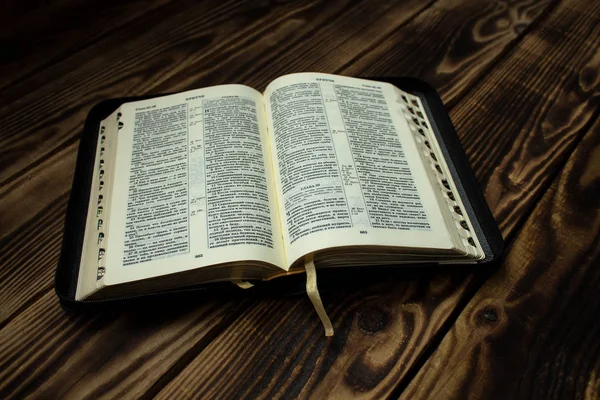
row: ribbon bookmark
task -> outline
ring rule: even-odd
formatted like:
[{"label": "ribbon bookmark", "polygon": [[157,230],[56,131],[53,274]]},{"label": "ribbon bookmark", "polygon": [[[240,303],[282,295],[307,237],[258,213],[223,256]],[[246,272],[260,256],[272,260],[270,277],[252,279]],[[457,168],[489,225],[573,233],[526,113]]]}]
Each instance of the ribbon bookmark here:
[{"label": "ribbon bookmark", "polygon": [[238,286],[243,289],[248,289],[254,286],[253,284],[247,281],[244,281],[240,279],[235,279],[237,280],[231,280],[232,283]]},{"label": "ribbon bookmark", "polygon": [[306,289],[308,295],[322,323],[325,330],[325,336],[329,337],[334,335],[334,330],[331,322],[324,307],[318,291],[316,271],[314,263],[314,258],[312,254],[305,256],[305,268],[307,276]]}]

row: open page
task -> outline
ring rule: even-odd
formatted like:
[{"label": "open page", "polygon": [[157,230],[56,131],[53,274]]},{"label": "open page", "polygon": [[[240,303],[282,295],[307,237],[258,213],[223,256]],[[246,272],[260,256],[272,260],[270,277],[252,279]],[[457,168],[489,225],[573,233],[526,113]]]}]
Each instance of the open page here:
[{"label": "open page", "polygon": [[247,260],[264,262],[283,267],[285,263],[268,149],[262,94],[248,87],[239,85],[225,85],[122,105],[115,167],[117,172],[112,193],[106,260],[107,269],[104,283],[108,285],[147,278],[215,264]]},{"label": "open page", "polygon": [[393,86],[385,83],[323,74],[302,73],[284,76],[273,81],[264,92],[270,139],[288,266],[307,253],[338,246],[367,245],[418,248],[452,249],[454,245],[406,120],[394,106],[397,95]]}]

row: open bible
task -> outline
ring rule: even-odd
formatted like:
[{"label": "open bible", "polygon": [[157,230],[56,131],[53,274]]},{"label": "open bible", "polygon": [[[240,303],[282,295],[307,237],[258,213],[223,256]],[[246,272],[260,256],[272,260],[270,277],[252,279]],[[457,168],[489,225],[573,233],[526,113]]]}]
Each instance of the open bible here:
[{"label": "open bible", "polygon": [[88,118],[86,129],[94,138],[82,138],[74,187],[67,218],[63,252],[57,273],[57,291],[64,301],[100,301],[223,281],[239,282],[270,280],[304,271],[307,261],[319,268],[393,266],[404,264],[481,263],[498,257],[502,240],[473,178],[439,98],[430,88],[415,80],[405,80],[403,88],[385,82],[314,73],[300,73],[280,77],[269,84],[263,94],[244,85],[223,85],[141,100],[120,102],[104,119]]}]

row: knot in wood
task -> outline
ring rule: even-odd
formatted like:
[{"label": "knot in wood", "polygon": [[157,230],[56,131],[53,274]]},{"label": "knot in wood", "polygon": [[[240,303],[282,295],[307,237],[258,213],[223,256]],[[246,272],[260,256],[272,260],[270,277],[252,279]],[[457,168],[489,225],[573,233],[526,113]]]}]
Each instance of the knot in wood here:
[{"label": "knot in wood", "polygon": [[518,23],[514,26],[514,30],[517,35],[521,35],[526,29],[529,25],[526,23]]},{"label": "knot in wood", "polygon": [[488,321],[494,322],[497,321],[498,318],[496,310],[492,309],[485,309],[483,313],[483,318]]},{"label": "knot in wood", "polygon": [[357,312],[357,320],[358,326],[360,330],[367,334],[373,334],[382,330],[388,325],[389,321],[389,316],[387,312],[377,307],[371,306],[361,307]]},{"label": "knot in wood", "polygon": [[495,308],[490,306],[487,306],[481,310],[477,313],[477,321],[485,325],[493,324],[497,322],[499,318],[498,313],[498,312]]}]

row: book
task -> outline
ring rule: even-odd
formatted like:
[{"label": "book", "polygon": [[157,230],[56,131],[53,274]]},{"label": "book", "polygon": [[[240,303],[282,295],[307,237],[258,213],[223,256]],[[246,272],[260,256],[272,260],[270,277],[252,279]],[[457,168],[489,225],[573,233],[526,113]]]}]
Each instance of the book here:
[{"label": "book", "polygon": [[169,292],[221,282],[248,288],[258,281],[276,285],[279,278],[327,269],[344,274],[344,267],[369,268],[388,266],[446,264],[481,264],[499,258],[503,241],[478,187],[439,96],[426,83],[410,78],[371,80],[317,73],[297,73],[276,78],[263,93],[244,85],[222,85],[145,99],[116,99],[101,103],[91,111],[84,128],[66,221],[63,248],[56,275],[56,290],[63,304],[84,304]]}]

